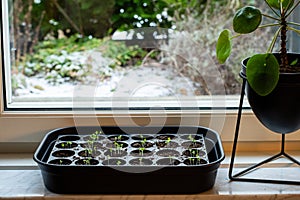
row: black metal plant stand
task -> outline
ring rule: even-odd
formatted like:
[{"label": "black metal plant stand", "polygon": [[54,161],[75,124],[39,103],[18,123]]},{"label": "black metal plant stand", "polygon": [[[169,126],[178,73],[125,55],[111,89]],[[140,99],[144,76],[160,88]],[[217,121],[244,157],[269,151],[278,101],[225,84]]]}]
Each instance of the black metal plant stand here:
[{"label": "black metal plant stand", "polygon": [[237,119],[235,133],[232,152],[230,165],[229,170],[229,176],[230,180],[235,181],[253,182],[268,183],[287,184],[300,185],[300,181],[281,180],[271,179],[248,178],[241,177],[244,175],[256,169],[265,164],[277,159],[281,157],[285,157],[294,163],[300,165],[300,162],[286,153],[285,150],[285,134],[282,134],[281,143],[281,149],[280,153],[277,154],[268,158],[261,162],[247,168],[233,175],[234,161],[235,161],[236,151],[238,140],[242,112],[243,102],[245,94],[246,79],[243,78],[242,88],[241,93]]}]

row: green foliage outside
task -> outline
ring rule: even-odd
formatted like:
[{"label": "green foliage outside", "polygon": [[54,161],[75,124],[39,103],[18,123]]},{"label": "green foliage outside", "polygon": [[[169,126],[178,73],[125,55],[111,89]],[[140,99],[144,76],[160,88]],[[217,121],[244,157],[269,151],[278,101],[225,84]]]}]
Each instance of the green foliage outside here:
[{"label": "green foliage outside", "polygon": [[[65,81],[80,81],[89,74],[90,66],[88,66],[79,59],[76,52],[83,52],[91,50],[101,51],[104,56],[112,59],[111,68],[131,66],[136,66],[140,65],[146,55],[149,55],[149,51],[136,46],[127,46],[123,43],[109,40],[110,36],[116,31],[128,30],[141,27],[157,26],[167,28],[175,28],[180,31],[181,27],[185,27],[189,26],[191,32],[202,26],[194,26],[206,18],[217,13],[216,10],[229,5],[228,1],[222,0],[149,0],[142,1],[134,0],[126,0],[122,1],[112,0],[101,1],[97,0],[42,0],[38,1],[14,0],[29,8],[22,10],[19,16],[19,24],[14,24],[15,28],[20,26],[24,21],[28,21],[32,27],[25,25],[16,36],[22,41],[27,40],[29,45],[33,39],[29,37],[24,38],[24,31],[30,32],[32,37],[38,35],[38,40],[33,49],[33,53],[25,52],[20,53],[25,56],[17,66],[17,71],[22,73],[27,76],[31,76],[42,74],[53,84]],[[194,18],[197,23],[187,23],[189,18]],[[29,21],[26,18],[29,12],[31,17]],[[32,2],[32,10],[30,11],[30,2]],[[14,8],[16,13],[18,9]],[[159,55],[157,53],[151,55]]]},{"label": "green foliage outside", "polygon": [[45,75],[46,79],[53,83],[61,81],[77,80],[81,80],[83,76],[87,74],[88,68],[82,60],[81,62],[79,55],[73,54],[75,52],[85,51],[93,49],[97,47],[102,43],[100,39],[84,37],[83,38],[78,35],[74,35],[68,38],[64,38],[53,40],[49,40],[41,42],[35,47],[36,53],[31,55],[27,56],[26,62],[24,63],[24,67],[18,70],[23,70],[23,73],[28,76],[32,76],[42,72]]}]

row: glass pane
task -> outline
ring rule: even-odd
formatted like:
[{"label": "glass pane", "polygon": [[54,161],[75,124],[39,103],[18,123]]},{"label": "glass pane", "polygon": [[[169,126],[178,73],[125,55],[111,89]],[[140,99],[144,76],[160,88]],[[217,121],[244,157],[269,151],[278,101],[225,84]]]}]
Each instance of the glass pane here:
[{"label": "glass pane", "polygon": [[[241,60],[254,52],[264,52],[267,45],[267,39],[258,44],[247,37],[241,38],[235,46],[235,53],[225,65],[218,64],[215,57],[215,47],[216,39],[222,29],[230,27],[230,16],[239,6],[239,1],[232,2],[216,0],[211,1],[187,0],[178,1],[172,0],[148,0],[142,1],[126,0],[122,1],[110,0],[105,1],[93,0],[8,0],[1,5],[3,10],[7,9],[9,17],[1,20],[9,19],[9,32],[6,36],[10,42],[9,60],[11,76],[11,97],[8,103],[28,103],[32,102],[31,107],[38,106],[35,102],[46,102],[50,105],[57,106],[56,102],[66,102],[62,107],[75,100],[90,102],[111,102],[104,104],[109,107],[114,105],[115,101],[125,100],[117,105],[123,107],[137,107],[136,102],[149,102],[158,101],[170,103],[170,107],[202,107],[196,102],[201,98],[208,101],[210,106],[216,105],[211,100],[215,96],[238,95],[240,91],[241,80],[238,76]],[[256,32],[250,37],[268,38],[271,30],[264,32]],[[164,108],[166,104],[158,104]],[[258,4],[253,1],[253,5]]]}]

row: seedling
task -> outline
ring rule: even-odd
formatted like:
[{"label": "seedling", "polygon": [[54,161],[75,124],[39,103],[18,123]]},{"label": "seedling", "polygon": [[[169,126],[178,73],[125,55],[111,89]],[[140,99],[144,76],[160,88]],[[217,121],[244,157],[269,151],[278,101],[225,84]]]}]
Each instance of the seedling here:
[{"label": "seedling", "polygon": [[121,163],[121,161],[119,159],[116,164],[119,166]]},{"label": "seedling", "polygon": [[116,142],[118,141],[114,141],[115,151],[116,149],[117,154],[121,154],[119,153],[121,152],[123,148],[123,144],[121,143]]},{"label": "seedling", "polygon": [[171,138],[169,136],[165,142],[166,146],[169,144],[170,144],[171,140]]},{"label": "seedling", "polygon": [[61,143],[61,147],[64,148],[71,148],[72,146],[72,142],[70,141],[65,142]]},{"label": "seedling", "polygon": [[91,158],[86,158],[88,159],[84,159],[83,161],[85,165],[90,165],[91,164],[91,160],[90,162]]},{"label": "seedling", "polygon": [[191,134],[188,136],[189,140],[193,143],[197,143],[196,142],[195,136],[194,138]]},{"label": "seedling", "polygon": [[145,148],[144,147],[140,147],[139,150],[141,156],[143,156],[143,155]]},{"label": "seedling", "polygon": [[145,137],[141,142],[141,146],[144,147],[146,146],[146,143],[147,141]]}]

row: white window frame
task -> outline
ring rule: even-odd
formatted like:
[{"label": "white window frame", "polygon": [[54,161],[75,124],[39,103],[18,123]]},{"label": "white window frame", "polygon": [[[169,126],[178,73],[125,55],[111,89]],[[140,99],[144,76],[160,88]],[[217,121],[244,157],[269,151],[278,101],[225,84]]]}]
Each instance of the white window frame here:
[{"label": "white window frame", "polygon": [[[104,126],[108,125],[112,126],[117,125],[161,125],[163,121],[165,125],[189,125],[193,126],[197,125],[209,127],[219,132],[221,136],[225,150],[230,151],[236,124],[237,109],[231,110],[210,110],[212,109],[204,110],[138,110],[89,110],[80,112],[70,111],[35,111],[25,110],[21,111],[15,110],[5,110],[4,99],[8,97],[4,96],[3,80],[9,81],[10,77],[4,78],[3,65],[7,65],[8,58],[3,57],[4,48],[1,47],[8,48],[8,42],[0,45],[1,58],[0,75],[3,79],[0,82],[0,90],[1,94],[0,103],[0,144],[2,144],[0,151],[19,151],[24,152],[27,148],[17,148],[24,144],[28,144],[33,148],[29,148],[31,152],[47,132],[53,129],[70,126],[90,126],[99,125]],[[271,149],[275,147],[268,145],[280,140],[280,135],[272,133],[260,124],[254,115],[251,110],[243,110],[240,139],[244,144],[245,150]],[[289,134],[288,139],[293,144],[291,149],[300,149],[295,142],[299,141],[298,134]],[[238,97],[232,102],[238,106]],[[7,28],[9,25],[4,23],[2,27]],[[10,145],[11,149],[5,149]],[[8,13],[2,13],[5,20],[4,15]],[[1,38],[1,44],[4,38]],[[9,77],[9,74],[4,75]]]}]

